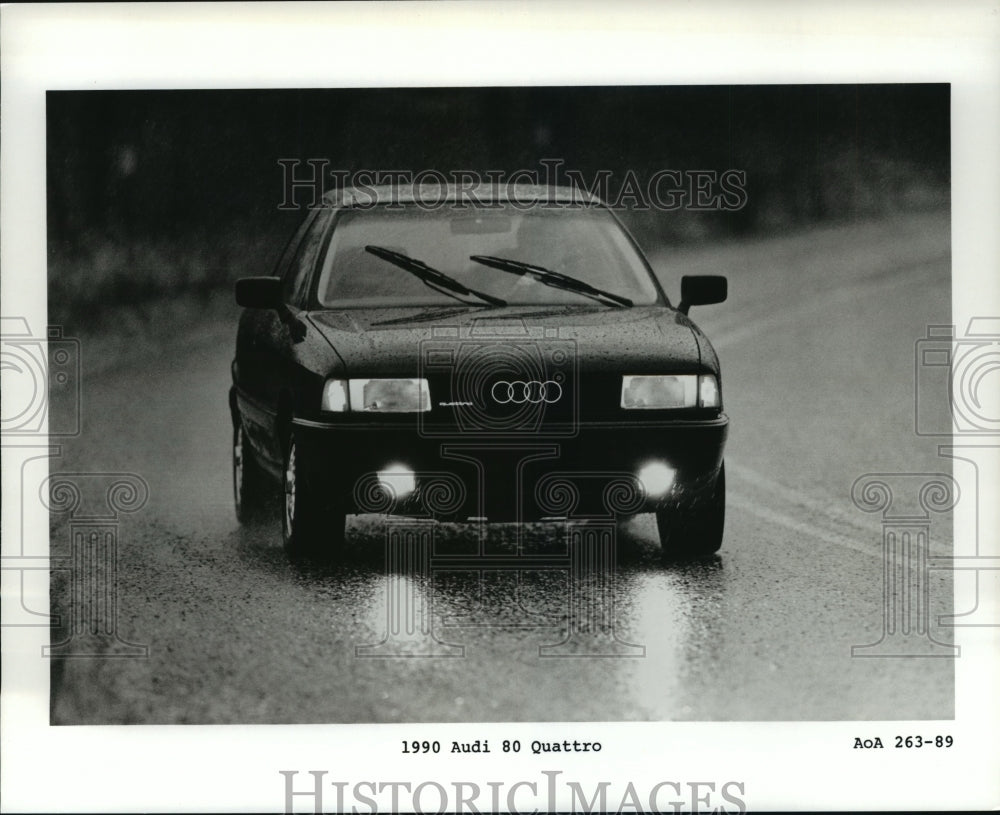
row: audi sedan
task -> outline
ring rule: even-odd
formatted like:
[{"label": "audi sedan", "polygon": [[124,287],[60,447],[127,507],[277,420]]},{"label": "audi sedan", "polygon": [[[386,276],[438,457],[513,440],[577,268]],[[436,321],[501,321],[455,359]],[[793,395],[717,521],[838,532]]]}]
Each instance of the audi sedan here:
[{"label": "audi sedan", "polygon": [[233,477],[237,517],[246,522],[267,505],[267,494],[281,486],[283,539],[291,555],[334,556],[344,543],[346,514],[368,512],[457,521],[616,521],[643,512],[655,512],[662,550],[673,557],[715,553],[722,543],[725,503],[724,447],[729,423],[723,411],[718,357],[704,334],[688,317],[689,306],[725,301],[726,278],[714,276],[683,277],[678,305],[671,304],[638,246],[607,205],[575,188],[401,190],[369,187],[331,193],[306,216],[271,276],[240,279],[235,299],[243,308],[232,367]]}]

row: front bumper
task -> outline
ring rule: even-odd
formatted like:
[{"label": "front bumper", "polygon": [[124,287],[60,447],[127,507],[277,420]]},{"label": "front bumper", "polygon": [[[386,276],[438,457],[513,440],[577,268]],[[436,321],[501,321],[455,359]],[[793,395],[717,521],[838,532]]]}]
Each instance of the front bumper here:
[{"label": "front bumper", "polygon": [[[417,427],[376,423],[340,423],[293,419],[301,474],[333,503],[346,504],[349,511],[397,514],[451,519],[528,520],[547,518],[590,519],[625,516],[666,508],[688,510],[709,499],[718,475],[728,431],[728,418],[723,414],[713,419],[645,421],[641,423],[600,422],[580,425],[572,438],[525,436],[491,441],[458,434],[449,438],[421,433]],[[673,474],[672,484],[644,483],[639,476],[649,464],[665,465]]]}]

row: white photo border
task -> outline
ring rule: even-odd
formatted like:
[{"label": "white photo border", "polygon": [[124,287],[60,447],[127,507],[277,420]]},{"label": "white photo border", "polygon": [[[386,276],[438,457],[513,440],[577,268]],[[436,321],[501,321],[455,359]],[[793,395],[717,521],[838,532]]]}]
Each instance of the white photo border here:
[{"label": "white photo border", "polygon": [[[966,326],[972,316],[1000,315],[1000,19],[996,2],[827,3],[733,2],[708,4],[467,2],[401,3],[6,5],[0,11],[0,48],[3,115],[0,121],[0,256],[3,314],[26,315],[32,325],[46,325],[45,93],[48,89],[301,88],[390,86],[842,83],[945,82],[952,86],[953,325]],[[963,654],[956,662],[955,721],[944,723],[957,741],[952,751],[921,755],[889,749],[875,756],[851,749],[856,735],[917,732],[902,722],[596,723],[585,728],[605,744],[599,762],[572,756],[542,763],[530,754],[474,765],[449,764],[447,756],[411,758],[397,754],[403,738],[434,739],[575,738],[582,726],[505,724],[49,727],[49,662],[38,657],[47,628],[4,629],[2,715],[3,811],[275,811],[284,806],[282,770],[327,770],[331,779],[447,780],[468,776],[499,781],[542,781],[542,770],[564,770],[566,777],[619,779],[647,789],[661,780],[743,782],[750,809],[975,809],[1000,806],[1000,781],[996,778],[1000,717],[997,629],[954,629]],[[18,535],[7,510],[19,500],[15,473],[3,471],[3,547]],[[48,518],[40,505],[26,520],[25,533],[48,538]],[[975,530],[976,518],[956,512],[956,542]],[[986,580],[979,603],[998,605],[997,581]],[[3,572],[4,614],[17,595]],[[985,484],[980,495],[999,494],[998,485]]]}]

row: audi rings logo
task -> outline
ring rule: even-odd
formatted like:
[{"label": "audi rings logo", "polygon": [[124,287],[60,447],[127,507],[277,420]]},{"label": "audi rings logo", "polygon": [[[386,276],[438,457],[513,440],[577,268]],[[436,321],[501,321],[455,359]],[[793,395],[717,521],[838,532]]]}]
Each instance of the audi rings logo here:
[{"label": "audi rings logo", "polygon": [[533,380],[529,381],[511,381],[499,380],[492,385],[491,394],[495,402],[499,404],[553,404],[561,398],[563,390],[561,385],[557,382],[552,380],[542,381]]}]

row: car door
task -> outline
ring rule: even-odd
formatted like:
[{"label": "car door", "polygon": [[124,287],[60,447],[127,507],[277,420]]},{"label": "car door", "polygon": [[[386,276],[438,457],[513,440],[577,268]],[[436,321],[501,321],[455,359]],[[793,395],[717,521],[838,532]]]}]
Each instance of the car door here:
[{"label": "car door", "polygon": [[279,309],[247,309],[242,316],[237,343],[238,400],[248,436],[259,456],[274,468],[280,467],[283,456],[279,425],[282,400],[289,399],[294,344],[297,340],[297,317],[301,304],[298,297],[319,257],[326,228],[332,215],[331,209],[316,209],[311,212],[286,248],[274,274],[282,279],[284,305]]}]

